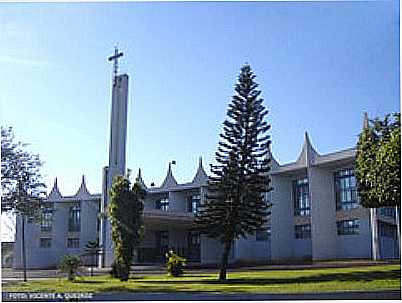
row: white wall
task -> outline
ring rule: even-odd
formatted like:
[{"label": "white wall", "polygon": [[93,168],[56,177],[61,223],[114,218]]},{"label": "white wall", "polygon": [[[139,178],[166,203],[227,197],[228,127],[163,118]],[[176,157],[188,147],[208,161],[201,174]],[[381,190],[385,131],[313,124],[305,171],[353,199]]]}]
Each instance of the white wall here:
[{"label": "white wall", "polygon": [[271,179],[273,189],[271,192],[272,204],[271,225],[271,259],[276,260],[289,259],[293,257],[293,250],[292,243],[294,235],[293,217],[292,186],[292,178],[273,175]]},{"label": "white wall", "polygon": [[311,228],[312,250],[312,256],[313,260],[321,260],[336,258],[337,235],[336,218],[336,210],[334,188],[334,181],[333,172],[315,167],[310,167],[308,171],[310,199],[311,213]]}]

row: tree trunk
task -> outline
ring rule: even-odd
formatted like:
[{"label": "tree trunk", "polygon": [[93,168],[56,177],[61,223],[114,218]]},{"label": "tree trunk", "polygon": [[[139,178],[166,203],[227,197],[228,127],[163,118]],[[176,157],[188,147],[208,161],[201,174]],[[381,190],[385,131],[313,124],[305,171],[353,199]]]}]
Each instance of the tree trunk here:
[{"label": "tree trunk", "polygon": [[26,257],[25,240],[25,215],[23,215],[22,218],[22,252],[23,270],[23,281],[26,282],[27,282],[26,262]]},{"label": "tree trunk", "polygon": [[371,231],[372,241],[372,258],[375,262],[376,261],[380,259],[379,247],[378,230],[377,213],[377,209],[375,208],[370,208]]},{"label": "tree trunk", "polygon": [[231,242],[224,244],[224,249],[222,257],[220,272],[219,276],[219,280],[222,281],[226,281],[228,261],[228,259],[231,247]]},{"label": "tree trunk", "polygon": [[400,208],[397,206],[395,206],[395,218],[397,230],[397,238],[398,256],[396,256],[400,258],[400,226]]}]

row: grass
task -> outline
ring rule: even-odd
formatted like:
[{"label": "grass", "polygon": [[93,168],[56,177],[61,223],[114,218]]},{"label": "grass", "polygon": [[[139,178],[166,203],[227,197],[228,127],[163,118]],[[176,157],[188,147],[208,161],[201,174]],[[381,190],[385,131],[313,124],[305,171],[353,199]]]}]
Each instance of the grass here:
[{"label": "grass", "polygon": [[17,282],[3,285],[3,291],[58,292],[178,292],[206,292],[229,293],[306,293],[348,291],[365,291],[396,290],[400,289],[400,264],[395,265],[387,265],[345,268],[308,269],[300,270],[283,270],[236,272],[228,274],[228,281],[224,283],[217,282],[217,273],[193,274],[189,272],[183,276],[175,278],[164,275],[140,276],[135,275],[126,282],[122,282],[109,276],[80,277],[74,282],[69,282],[62,278],[57,278],[27,282]]}]

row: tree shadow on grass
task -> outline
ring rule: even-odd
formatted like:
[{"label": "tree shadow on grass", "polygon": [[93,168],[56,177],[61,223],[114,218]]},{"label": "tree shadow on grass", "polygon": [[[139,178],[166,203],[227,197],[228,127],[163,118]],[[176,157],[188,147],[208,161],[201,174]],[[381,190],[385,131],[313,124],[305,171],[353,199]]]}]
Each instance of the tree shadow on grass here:
[{"label": "tree shadow on grass", "polygon": [[[99,292],[129,292],[148,293],[146,292],[153,293],[174,293],[178,292],[195,293],[203,292],[204,293],[216,293],[216,291],[210,290],[205,290],[201,289],[197,290],[191,290],[184,288],[180,288],[164,287],[161,285],[139,285],[139,286],[135,288],[126,286],[114,286],[106,287],[98,289]],[[241,292],[243,291],[238,291]]]},{"label": "tree shadow on grass", "polygon": [[92,280],[77,280],[73,283],[82,284],[102,284],[106,283],[106,281]]},{"label": "tree shadow on grass", "polygon": [[359,272],[340,273],[332,274],[322,274],[302,277],[280,278],[242,278],[228,279],[225,283],[218,280],[184,280],[180,281],[179,279],[159,281],[157,280],[143,280],[142,283],[165,284],[190,283],[205,284],[228,284],[232,285],[251,284],[255,285],[276,284],[292,284],[296,283],[300,284],[307,283],[315,283],[331,281],[337,281],[344,282],[348,281],[352,282],[363,281],[383,280],[400,279],[400,270],[393,270],[389,271],[381,271]]}]

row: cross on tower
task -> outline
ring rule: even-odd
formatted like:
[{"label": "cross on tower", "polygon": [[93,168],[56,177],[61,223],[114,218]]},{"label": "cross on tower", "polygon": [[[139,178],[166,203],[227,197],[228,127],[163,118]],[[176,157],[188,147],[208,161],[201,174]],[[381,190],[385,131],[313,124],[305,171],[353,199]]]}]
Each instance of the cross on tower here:
[{"label": "cross on tower", "polygon": [[108,61],[112,61],[113,59],[113,75],[114,83],[118,72],[118,58],[122,57],[123,56],[123,52],[119,52],[117,47],[115,47],[115,50],[114,55],[110,56],[108,59]]}]

